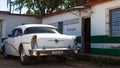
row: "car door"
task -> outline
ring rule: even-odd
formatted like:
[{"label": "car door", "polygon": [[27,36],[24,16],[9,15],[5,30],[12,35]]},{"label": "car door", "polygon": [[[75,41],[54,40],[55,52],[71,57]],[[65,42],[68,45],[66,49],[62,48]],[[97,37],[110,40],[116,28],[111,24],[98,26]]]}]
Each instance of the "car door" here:
[{"label": "car door", "polygon": [[5,50],[8,55],[12,55],[12,49],[13,37],[9,37],[4,41],[5,49]]},{"label": "car door", "polygon": [[12,54],[12,55],[19,56],[18,51],[19,46],[21,42],[22,30],[23,29],[18,28],[14,30],[13,31],[13,49],[11,50]]},{"label": "car door", "polygon": [[13,55],[15,53],[13,52],[15,48],[14,45],[14,38],[16,34],[15,35],[16,30],[15,28],[12,32],[12,34],[10,38],[8,35],[8,39],[4,41],[6,53],[9,55]]}]

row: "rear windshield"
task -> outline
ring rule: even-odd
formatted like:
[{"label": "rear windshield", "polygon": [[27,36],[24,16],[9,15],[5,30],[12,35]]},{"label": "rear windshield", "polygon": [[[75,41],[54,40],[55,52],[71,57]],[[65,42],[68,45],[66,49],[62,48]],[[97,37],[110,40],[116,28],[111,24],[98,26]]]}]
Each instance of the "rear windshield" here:
[{"label": "rear windshield", "polygon": [[28,34],[37,33],[57,33],[56,29],[45,27],[31,27],[27,28],[24,32],[24,34]]}]

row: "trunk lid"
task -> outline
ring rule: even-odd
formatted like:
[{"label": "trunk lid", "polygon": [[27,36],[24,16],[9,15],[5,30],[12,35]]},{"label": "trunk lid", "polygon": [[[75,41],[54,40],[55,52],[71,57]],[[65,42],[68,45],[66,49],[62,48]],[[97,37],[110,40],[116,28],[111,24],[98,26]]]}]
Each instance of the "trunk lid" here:
[{"label": "trunk lid", "polygon": [[42,49],[46,48],[44,49],[57,48],[66,48],[71,47],[72,49],[74,45],[74,41],[75,37],[73,36],[64,35],[60,34],[39,34],[35,35],[37,36],[37,43],[39,48],[44,48]]}]

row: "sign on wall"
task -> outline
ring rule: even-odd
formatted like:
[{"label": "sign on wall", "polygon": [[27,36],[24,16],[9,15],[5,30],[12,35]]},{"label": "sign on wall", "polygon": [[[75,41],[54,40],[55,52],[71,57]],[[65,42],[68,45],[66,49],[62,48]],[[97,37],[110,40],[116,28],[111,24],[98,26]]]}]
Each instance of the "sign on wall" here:
[{"label": "sign on wall", "polygon": [[[78,20],[71,20],[73,21],[69,21],[69,23],[65,22],[68,24],[64,24],[63,27],[63,34],[72,35],[81,36],[81,28],[80,24]],[[71,22],[71,23],[70,24],[70,22]]]}]

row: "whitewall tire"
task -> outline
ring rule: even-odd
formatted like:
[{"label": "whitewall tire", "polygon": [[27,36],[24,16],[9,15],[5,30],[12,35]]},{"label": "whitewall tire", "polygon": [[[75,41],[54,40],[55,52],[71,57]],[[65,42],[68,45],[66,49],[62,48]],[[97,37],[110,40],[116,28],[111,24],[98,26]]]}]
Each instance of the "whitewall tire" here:
[{"label": "whitewall tire", "polygon": [[23,48],[21,48],[20,53],[20,60],[21,64],[26,65],[30,63],[30,56],[27,56],[25,53]]}]

